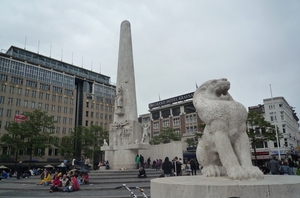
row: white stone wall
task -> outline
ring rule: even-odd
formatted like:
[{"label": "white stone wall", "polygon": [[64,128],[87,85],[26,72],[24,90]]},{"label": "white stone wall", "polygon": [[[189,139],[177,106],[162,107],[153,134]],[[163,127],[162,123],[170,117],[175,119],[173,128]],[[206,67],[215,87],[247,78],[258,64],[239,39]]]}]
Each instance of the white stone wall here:
[{"label": "white stone wall", "polygon": [[166,144],[154,145],[150,145],[150,149],[148,150],[141,150],[140,149],[139,154],[142,154],[144,157],[145,163],[150,156],[151,158],[151,165],[153,161],[153,160],[160,159],[162,159],[164,162],[165,157],[169,157],[170,161],[171,160],[176,156],[179,158],[183,159],[183,143],[180,141],[173,141],[173,142]]}]

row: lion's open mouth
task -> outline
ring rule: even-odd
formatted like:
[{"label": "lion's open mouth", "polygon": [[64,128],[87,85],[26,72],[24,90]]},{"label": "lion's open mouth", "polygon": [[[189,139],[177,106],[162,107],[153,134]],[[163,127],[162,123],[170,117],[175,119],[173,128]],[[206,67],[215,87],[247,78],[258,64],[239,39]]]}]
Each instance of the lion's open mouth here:
[{"label": "lion's open mouth", "polygon": [[219,98],[221,95],[225,95],[223,96],[227,95],[228,91],[230,88],[231,87],[227,85],[224,85],[220,86],[220,87],[216,89],[216,93]]}]

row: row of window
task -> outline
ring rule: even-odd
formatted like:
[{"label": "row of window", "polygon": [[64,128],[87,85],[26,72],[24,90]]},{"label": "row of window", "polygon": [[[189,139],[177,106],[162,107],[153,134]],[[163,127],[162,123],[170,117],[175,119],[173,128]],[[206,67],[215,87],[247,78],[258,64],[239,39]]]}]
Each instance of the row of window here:
[{"label": "row of window", "polygon": [[[114,87],[110,87],[103,84],[94,83],[94,94],[102,96],[109,98],[115,98],[115,89]],[[97,100],[99,99],[97,98],[96,98]]]},{"label": "row of window", "polygon": [[[186,124],[193,124],[197,123],[197,115],[195,114],[185,115],[186,121],[185,119]],[[179,117],[175,117],[174,119],[173,117],[173,126],[179,126],[181,124],[180,119]],[[164,119],[162,123],[163,127],[168,127],[170,126],[169,119],[165,120]],[[153,129],[159,129],[159,122],[153,122]]]},{"label": "row of window", "polygon": [[112,115],[105,114],[101,113],[99,114],[97,111],[96,113],[92,112],[86,111],[86,117],[89,117],[94,118],[94,117],[98,119],[100,114],[100,119],[103,119],[103,115],[104,115],[104,119],[107,120],[112,120]]},{"label": "row of window", "polygon": [[[5,155],[12,155],[16,152],[14,150],[8,147],[2,147],[2,152],[3,150],[2,154]],[[58,156],[58,149],[49,148],[48,151],[48,156]],[[19,150],[18,153],[19,156],[25,156],[29,154],[27,151],[26,147],[24,150]],[[37,149],[35,152],[35,154],[39,155],[44,156],[46,152],[45,153],[45,149]]]},{"label": "row of window", "polygon": [[33,62],[37,64],[39,64],[47,66],[47,67],[56,69],[60,71],[64,71],[64,72],[73,74],[74,75],[80,76],[108,84],[110,79],[109,77],[81,68],[56,60],[42,56],[38,55],[34,53],[30,52],[20,49],[13,48],[12,50],[7,53],[11,54],[13,56]]},{"label": "row of window", "polygon": [[106,111],[113,112],[113,108],[112,106],[100,104],[101,105],[97,104],[91,103],[90,102],[86,102],[86,107],[89,108],[94,109],[94,108],[98,110],[100,106],[100,110],[104,110]]},{"label": "row of window", "polygon": [[[86,120],[85,122],[85,126],[91,126],[94,125],[99,126],[100,123],[100,126],[104,128],[104,129],[108,129],[108,123],[99,122],[101,123],[97,122],[91,121]],[[89,124],[90,121],[90,125]]]},{"label": "row of window", "polygon": [[29,78],[34,80],[65,87],[72,89],[75,89],[75,77],[66,74],[55,72],[55,71],[32,65],[22,62],[2,57],[0,57],[1,60],[0,71],[3,71],[5,73],[9,73],[14,74],[21,77]]},{"label": "row of window", "polygon": [[[43,104],[41,102],[37,102],[25,100],[23,102],[23,107],[27,108],[31,108],[33,109],[38,108],[36,109],[42,110],[43,108],[42,109]],[[44,110],[49,111],[50,109],[53,113],[54,112],[56,111],[56,106],[54,105],[45,104],[44,106]],[[66,114],[68,113],[68,108],[66,107],[57,106],[57,107],[57,112],[61,113],[62,112]],[[4,104],[5,102],[5,98],[4,96],[0,96],[0,104]],[[21,106],[21,99],[16,99],[16,106]],[[13,103],[13,98],[8,98],[8,105],[12,105]],[[73,108],[69,108],[69,114],[73,114]]]},{"label": "row of window", "polygon": [[[27,97],[37,98],[37,94],[39,99],[44,99],[44,93],[42,92],[38,92],[34,90],[31,91],[31,95],[29,89],[25,89],[24,95]],[[67,104],[69,99],[68,97],[56,96],[58,95],[53,94],[51,99],[52,99],[53,102],[57,102],[56,101],[61,103],[63,100],[65,104]],[[10,87],[9,92],[12,94],[14,94],[15,87],[11,86]],[[22,95],[22,88],[17,88],[17,93],[18,95]],[[46,100],[50,100],[50,94],[46,92],[45,97]],[[4,92],[6,91],[6,85],[2,84],[2,86],[1,91]],[[72,98],[70,98],[70,104],[74,105],[74,99]],[[5,100],[4,96],[3,97]]]},{"label": "row of window", "polygon": [[[22,88],[17,88],[14,86],[9,86],[9,93],[14,94],[15,90],[14,92],[15,88],[17,90],[17,94],[20,95],[22,94]],[[36,88],[37,83],[33,81],[27,80],[26,86]],[[50,85],[45,84],[41,83],[40,84],[40,89],[43,90],[49,91],[50,89]],[[63,89],[59,87],[53,86],[53,92],[62,94]],[[73,96],[73,90],[71,90],[65,89],[65,93],[63,94]],[[8,86],[6,84],[2,84],[1,89],[2,92],[6,92]],[[32,90],[32,97],[35,97],[36,95],[37,90]],[[25,89],[25,96],[29,96],[29,89]],[[39,92],[41,93],[40,99],[42,99],[42,98],[43,92]]]}]

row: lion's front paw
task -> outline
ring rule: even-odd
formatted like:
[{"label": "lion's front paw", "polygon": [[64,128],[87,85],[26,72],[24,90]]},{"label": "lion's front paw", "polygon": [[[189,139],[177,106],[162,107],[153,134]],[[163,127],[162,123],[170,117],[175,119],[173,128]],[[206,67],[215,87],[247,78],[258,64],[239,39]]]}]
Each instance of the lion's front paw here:
[{"label": "lion's front paw", "polygon": [[221,172],[218,166],[216,165],[211,165],[207,167],[204,167],[202,170],[202,174],[207,177],[217,177],[221,176]]},{"label": "lion's front paw", "polygon": [[264,177],[264,174],[263,173],[258,167],[252,166],[247,166],[243,167],[246,172],[248,173],[250,178],[261,179],[265,178]]},{"label": "lion's front paw", "polygon": [[248,179],[248,177],[249,177],[247,172],[240,166],[233,166],[235,167],[230,167],[227,171],[228,178],[236,180],[239,180]]}]

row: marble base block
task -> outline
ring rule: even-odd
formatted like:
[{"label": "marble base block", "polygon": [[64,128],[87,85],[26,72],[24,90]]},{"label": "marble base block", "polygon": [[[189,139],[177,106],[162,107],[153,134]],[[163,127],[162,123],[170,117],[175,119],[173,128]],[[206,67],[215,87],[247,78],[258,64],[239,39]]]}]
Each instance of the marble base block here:
[{"label": "marble base block", "polygon": [[215,177],[193,176],[189,176],[169,177],[153,179],[151,181],[151,198],[215,198],[300,198],[300,176],[270,175],[265,175],[264,180],[232,180],[225,177]]}]

